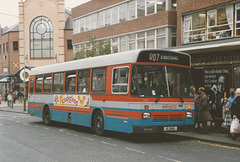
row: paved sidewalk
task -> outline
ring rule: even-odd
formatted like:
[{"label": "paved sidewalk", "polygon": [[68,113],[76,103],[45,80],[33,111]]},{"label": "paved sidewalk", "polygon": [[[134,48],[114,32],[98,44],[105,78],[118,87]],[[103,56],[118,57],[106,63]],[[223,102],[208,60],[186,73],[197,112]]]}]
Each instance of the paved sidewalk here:
[{"label": "paved sidewalk", "polygon": [[[180,136],[186,137],[192,139],[201,140],[199,141],[209,142],[217,144],[225,145],[229,146],[238,147],[240,148],[240,137],[235,141],[228,137],[227,138],[227,134],[226,130],[225,132],[218,133],[211,131],[211,128],[209,128],[209,133],[207,134],[199,134],[199,133],[195,131],[183,132],[168,132],[167,134],[175,135]],[[1,106],[0,104],[0,111],[4,111],[18,113],[22,113],[27,114],[27,105],[26,107],[26,111],[24,111],[23,102],[14,104],[13,108],[9,108],[5,102],[2,102]]]}]

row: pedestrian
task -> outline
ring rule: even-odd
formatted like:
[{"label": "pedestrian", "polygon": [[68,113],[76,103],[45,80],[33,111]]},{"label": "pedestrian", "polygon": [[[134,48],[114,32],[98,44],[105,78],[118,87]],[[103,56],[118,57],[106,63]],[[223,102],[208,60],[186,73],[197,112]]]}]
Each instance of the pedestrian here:
[{"label": "pedestrian", "polygon": [[210,113],[209,107],[208,100],[207,96],[206,96],[204,87],[200,87],[198,90],[199,94],[200,94],[199,99],[199,105],[198,122],[201,123],[202,123],[203,130],[198,133],[204,134],[208,133],[207,128],[207,123],[208,121],[212,121],[213,119]]},{"label": "pedestrian", "polygon": [[190,97],[194,98],[195,103],[194,101],[195,111],[195,120],[194,129],[195,127],[196,125],[197,127],[198,132],[200,130],[200,126],[198,120],[199,105],[198,100],[199,102],[199,96],[196,92],[196,88],[193,86],[191,86],[190,89],[190,95],[189,93]]},{"label": "pedestrian", "polygon": [[13,93],[13,103],[15,103],[17,99],[18,95],[18,91],[16,89]]},{"label": "pedestrian", "polygon": [[230,96],[227,100],[227,102],[225,106],[225,111],[226,109],[225,114],[225,120],[224,125],[228,127],[228,132],[229,132],[227,136],[230,137],[231,137],[230,130],[231,123],[232,119],[231,114],[231,110],[230,112],[232,104],[236,98],[235,92],[234,88],[231,88],[230,91]]},{"label": "pedestrian", "polygon": [[13,98],[11,92],[10,92],[7,97],[8,101],[8,103],[9,107],[13,108]]},{"label": "pedestrian", "polygon": [[8,92],[6,90],[4,95],[5,99],[5,102],[7,102],[7,100]]},{"label": "pedestrian", "polygon": [[[231,109],[231,113],[232,119],[236,119],[236,118],[240,120],[240,88],[237,88],[236,91],[236,98],[232,104]],[[233,140],[236,140],[237,136],[238,138],[240,134],[234,133],[232,135]]]},{"label": "pedestrian", "polygon": [[0,103],[1,105],[2,98],[1,94],[0,97]]}]

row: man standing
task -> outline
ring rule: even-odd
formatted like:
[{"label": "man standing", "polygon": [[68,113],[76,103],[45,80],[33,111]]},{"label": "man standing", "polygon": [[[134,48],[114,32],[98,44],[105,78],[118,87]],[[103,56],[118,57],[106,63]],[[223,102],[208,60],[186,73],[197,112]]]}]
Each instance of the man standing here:
[{"label": "man standing", "polygon": [[[240,121],[240,88],[237,88],[236,92],[236,96],[237,96],[233,103],[232,104],[231,109],[231,113],[232,119],[234,119],[238,118]],[[240,135],[235,133],[233,135],[232,133],[233,140],[234,140]]]},{"label": "man standing", "polygon": [[201,123],[202,123],[203,129],[203,131],[199,132],[204,134],[208,133],[207,128],[207,121],[212,121],[213,119],[211,115],[208,106],[209,108],[208,101],[207,96],[206,96],[204,87],[200,87],[198,91],[200,93],[199,102],[199,107],[198,122]]}]

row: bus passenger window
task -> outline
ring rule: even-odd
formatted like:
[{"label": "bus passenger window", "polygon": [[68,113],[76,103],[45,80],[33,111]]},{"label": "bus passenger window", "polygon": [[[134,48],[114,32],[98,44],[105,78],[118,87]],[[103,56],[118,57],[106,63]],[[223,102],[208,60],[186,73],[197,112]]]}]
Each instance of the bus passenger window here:
[{"label": "bus passenger window", "polygon": [[56,93],[62,93],[63,91],[63,85],[64,77],[64,73],[56,73],[55,75],[54,73],[53,86],[53,92]]},{"label": "bus passenger window", "polygon": [[106,68],[102,68],[100,69],[93,69],[92,82],[92,92],[95,93],[103,93],[105,92],[106,84]]},{"label": "bus passenger window", "polygon": [[30,93],[33,93],[34,83],[34,78],[31,78],[30,81]]},{"label": "bus passenger window", "polygon": [[35,92],[41,93],[42,91],[42,86],[43,76],[41,75],[37,76],[36,77],[35,90]]},{"label": "bus passenger window", "polygon": [[46,74],[48,75],[44,75],[44,79],[43,92],[46,93],[50,93],[51,92],[52,78],[52,74]]},{"label": "bus passenger window", "polygon": [[68,93],[75,93],[76,81],[76,71],[72,71],[70,72],[66,72],[65,85],[65,92]]},{"label": "bus passenger window", "polygon": [[127,93],[128,91],[128,84],[129,68],[127,67],[123,67],[125,68],[115,68],[113,71],[113,75],[112,92],[115,93]]},{"label": "bus passenger window", "polygon": [[89,92],[89,88],[90,74],[90,70],[80,70],[82,71],[78,71],[78,82],[77,86],[78,84],[77,90],[78,88],[77,92],[80,93],[87,93]]}]

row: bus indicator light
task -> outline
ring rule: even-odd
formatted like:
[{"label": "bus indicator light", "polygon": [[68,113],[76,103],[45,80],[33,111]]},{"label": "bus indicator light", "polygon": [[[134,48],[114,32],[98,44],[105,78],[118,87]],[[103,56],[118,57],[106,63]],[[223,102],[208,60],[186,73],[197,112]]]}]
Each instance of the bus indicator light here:
[{"label": "bus indicator light", "polygon": [[149,109],[149,105],[145,105],[144,108],[145,109]]},{"label": "bus indicator light", "polygon": [[191,109],[191,105],[188,105],[188,109]]}]

